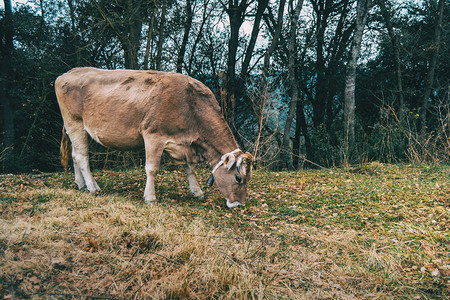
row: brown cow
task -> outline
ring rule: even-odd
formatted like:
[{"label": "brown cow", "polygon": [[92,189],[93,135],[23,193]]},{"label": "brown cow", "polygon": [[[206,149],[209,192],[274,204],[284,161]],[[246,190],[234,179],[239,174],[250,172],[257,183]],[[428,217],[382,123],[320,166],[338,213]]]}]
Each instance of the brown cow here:
[{"label": "brown cow", "polygon": [[[122,150],[145,148],[147,181],[144,196],[145,203],[150,204],[156,200],[154,184],[163,151],[167,152],[177,161],[184,164],[192,194],[197,197],[203,197],[203,193],[195,177],[191,166],[206,159],[213,168],[209,181],[210,185],[215,181],[229,208],[245,204],[247,183],[251,176],[252,155],[239,150],[231,131],[220,112],[220,108],[213,94],[204,84],[190,77],[180,74],[152,71],[130,70],[104,70],[92,68],[75,68],[57,78],[55,82],[55,89],[64,123],[64,128],[72,143],[72,153],[76,183],[80,189],[86,187],[91,193],[101,191],[90,171],[88,153],[88,136],[106,147]],[[67,168],[68,146],[62,161]],[[69,143],[64,132],[62,146]]]}]

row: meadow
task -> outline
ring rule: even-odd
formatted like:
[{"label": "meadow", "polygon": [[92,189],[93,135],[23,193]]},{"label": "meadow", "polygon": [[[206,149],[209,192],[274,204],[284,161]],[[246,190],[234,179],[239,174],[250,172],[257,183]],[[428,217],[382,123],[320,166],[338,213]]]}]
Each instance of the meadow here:
[{"label": "meadow", "polygon": [[[145,206],[141,199],[145,183],[144,169],[121,171],[95,171],[94,176],[104,192],[97,196],[75,189],[72,173],[43,173],[16,175],[0,175],[0,298],[13,299],[325,299],[448,299],[450,295],[450,165],[394,165],[371,163],[344,168],[282,172],[255,171],[249,186],[249,198],[244,208],[228,209],[216,187],[206,188],[206,199],[196,199],[190,196],[184,172],[180,169],[161,171],[157,178],[158,205]],[[205,183],[209,173],[205,168],[196,171],[201,183]]]}]

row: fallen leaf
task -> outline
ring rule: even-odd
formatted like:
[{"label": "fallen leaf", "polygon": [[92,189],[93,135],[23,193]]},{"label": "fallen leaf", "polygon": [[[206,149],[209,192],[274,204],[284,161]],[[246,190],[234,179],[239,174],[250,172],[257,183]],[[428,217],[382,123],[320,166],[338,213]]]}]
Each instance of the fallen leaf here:
[{"label": "fallen leaf", "polygon": [[427,263],[421,268],[421,272],[424,273],[427,271],[434,277],[436,277],[440,275],[440,273],[436,264],[432,263]]},{"label": "fallen leaf", "polygon": [[30,277],[29,280],[32,284],[36,285],[40,283],[41,281],[38,277],[34,275],[35,276]]},{"label": "fallen leaf", "polygon": [[97,242],[93,240],[90,238],[88,238],[88,246],[86,247],[86,251],[88,251],[92,253],[92,252],[96,252],[98,250],[98,246]]},{"label": "fallen leaf", "polygon": [[440,275],[440,273],[438,269],[434,269],[430,272],[433,277],[436,277]]},{"label": "fallen leaf", "polygon": [[63,260],[58,260],[58,259],[56,260],[52,260],[51,264],[52,268],[61,270],[67,268],[67,266],[65,265]]}]

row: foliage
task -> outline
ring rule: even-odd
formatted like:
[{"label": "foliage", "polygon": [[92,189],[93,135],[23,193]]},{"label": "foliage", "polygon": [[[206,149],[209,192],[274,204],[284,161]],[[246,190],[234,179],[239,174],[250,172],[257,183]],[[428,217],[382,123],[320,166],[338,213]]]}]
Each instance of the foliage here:
[{"label": "foliage", "polygon": [[[1,82],[8,81],[8,87],[1,97],[9,97],[14,121],[14,156],[6,158],[9,147],[4,141],[7,136],[6,118],[0,118],[0,154],[1,172],[50,171],[58,169],[58,148],[62,123],[53,88],[55,78],[75,66],[88,66],[114,69],[123,68],[158,68],[165,71],[176,71],[178,61],[182,61],[181,71],[199,79],[210,87],[221,104],[233,99],[233,112],[223,112],[234,116],[228,120],[240,146],[245,149],[259,151],[257,155],[265,158],[257,163],[275,169],[284,166],[281,146],[284,132],[288,132],[291,145],[282,151],[292,151],[313,164],[329,166],[375,160],[384,162],[413,161],[448,161],[448,143],[449,71],[449,5],[445,4],[440,44],[433,44],[438,0],[404,2],[393,0],[385,2],[393,29],[397,37],[404,103],[405,121],[400,116],[400,99],[395,70],[395,50],[379,5],[374,0],[363,39],[363,49],[356,75],[356,145],[350,152],[344,151],[343,109],[345,69],[354,30],[355,1],[304,1],[297,32],[294,79],[298,80],[299,98],[292,128],[285,130],[291,99],[291,80],[288,76],[288,46],[291,12],[300,1],[289,1],[279,17],[279,5],[285,1],[270,1],[264,11],[257,10],[261,1],[242,0],[242,6],[232,8],[236,1],[201,0],[183,1],[168,0],[154,1],[132,0],[108,1],[74,0],[42,1],[33,0],[23,4],[15,4],[13,11],[14,47],[11,59],[5,62],[11,66],[9,74],[1,74]],[[140,164],[141,154],[122,154],[93,147],[97,167],[120,167]],[[255,90],[262,92],[268,87],[258,85],[263,71],[268,73],[263,77],[270,83],[264,100],[278,111],[276,126],[272,118],[266,118],[266,124],[258,124],[258,112],[254,112]],[[426,132],[420,132],[425,89],[431,54],[437,48],[439,53],[430,100],[426,102]],[[258,13],[262,13],[255,48],[248,45]],[[279,40],[273,50],[267,52],[276,34],[278,20],[282,20]],[[186,5],[191,5],[192,18],[186,42],[183,38],[188,20]],[[4,30],[0,30],[2,58],[6,48]],[[245,57],[250,55],[251,60],[247,70],[242,70]],[[0,9],[0,28],[6,28],[4,14]],[[258,136],[269,142],[261,149]],[[231,32],[237,30],[236,40],[231,41]],[[233,17],[243,23],[236,29]],[[241,15],[230,14],[234,9],[240,9]],[[9,112],[2,104],[0,113]],[[386,118],[386,112],[398,118],[398,123],[393,116]],[[421,150],[412,155],[411,148]],[[130,165],[122,163],[131,159]],[[238,49],[230,51],[232,45]]]},{"label": "foliage", "polygon": [[[391,165],[371,162],[344,169],[328,169],[293,172],[256,171],[249,187],[249,201],[244,209],[228,210],[216,187],[208,190],[206,199],[202,201],[191,197],[182,171],[162,171],[158,178],[157,193],[161,202],[154,206],[144,206],[141,199],[145,182],[144,171],[140,169],[123,172],[105,171],[94,174],[103,190],[102,196],[74,190],[73,175],[62,173],[45,173],[22,175],[0,175],[0,296],[5,297],[73,298],[98,297],[111,299],[136,298],[233,298],[242,299],[265,298],[379,298],[402,299],[407,298],[446,299],[450,296],[449,223],[450,168],[446,165]],[[199,169],[199,178],[206,181],[208,171]]]}]

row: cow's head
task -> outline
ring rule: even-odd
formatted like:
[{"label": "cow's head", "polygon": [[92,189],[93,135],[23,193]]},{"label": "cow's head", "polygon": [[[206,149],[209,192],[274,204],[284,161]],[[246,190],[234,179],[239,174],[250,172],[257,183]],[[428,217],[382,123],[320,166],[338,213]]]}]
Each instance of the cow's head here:
[{"label": "cow's head", "polygon": [[247,196],[247,184],[251,176],[253,156],[249,153],[243,153],[241,150],[237,149],[222,156],[221,160],[216,164],[208,181],[208,184],[211,185],[215,182],[221,194],[225,197],[227,206],[230,208],[236,207],[244,204]]}]

